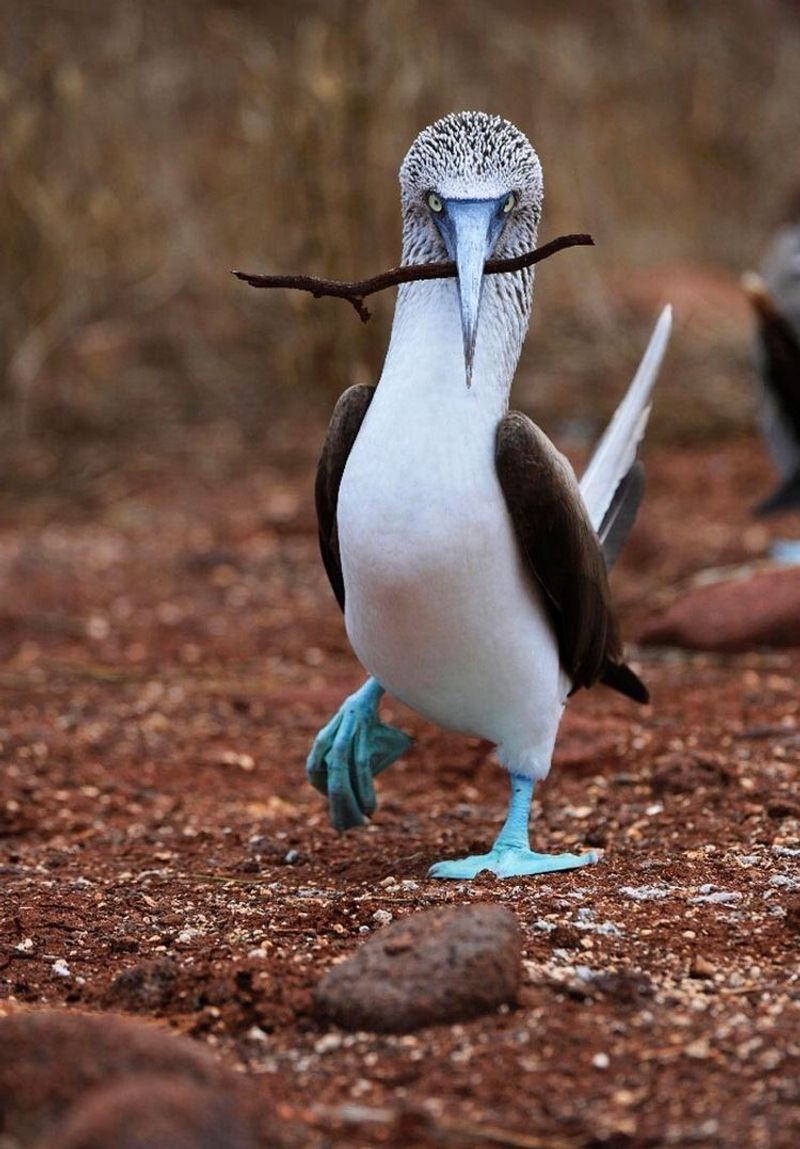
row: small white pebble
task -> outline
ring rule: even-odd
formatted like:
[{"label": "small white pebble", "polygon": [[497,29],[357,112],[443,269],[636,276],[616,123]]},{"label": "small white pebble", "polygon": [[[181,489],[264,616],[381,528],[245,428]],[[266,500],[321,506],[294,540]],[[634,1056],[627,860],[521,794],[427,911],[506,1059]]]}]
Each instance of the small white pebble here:
[{"label": "small white pebble", "polygon": [[607,1070],[610,1065],[610,1059],[608,1054],[604,1052],[601,1052],[594,1055],[592,1059],[592,1065],[599,1070]]},{"label": "small white pebble", "polygon": [[71,972],[67,962],[63,959],[60,958],[53,962],[51,969],[55,976],[67,978],[71,977]]},{"label": "small white pebble", "polygon": [[378,909],[372,914],[373,921],[382,926],[388,925],[393,919],[393,914],[389,911],[385,909]]},{"label": "small white pebble", "polygon": [[329,1033],[321,1037],[315,1044],[314,1048],[317,1053],[323,1055],[339,1049],[342,1044],[342,1037],[335,1033]]},{"label": "small white pebble", "polygon": [[263,1043],[268,1040],[268,1036],[266,1032],[257,1025],[252,1025],[246,1034],[247,1040],[254,1042]]},{"label": "small white pebble", "polygon": [[666,888],[659,886],[652,885],[638,887],[624,886],[619,889],[621,893],[632,900],[643,901],[658,899],[667,897],[669,892]]},{"label": "small white pebble", "polygon": [[[689,899],[689,904],[699,904],[699,903],[724,905],[740,901],[743,897],[742,893],[737,891],[727,891],[722,890],[713,892],[706,892]],[[701,891],[705,890],[708,887],[701,887]]]}]

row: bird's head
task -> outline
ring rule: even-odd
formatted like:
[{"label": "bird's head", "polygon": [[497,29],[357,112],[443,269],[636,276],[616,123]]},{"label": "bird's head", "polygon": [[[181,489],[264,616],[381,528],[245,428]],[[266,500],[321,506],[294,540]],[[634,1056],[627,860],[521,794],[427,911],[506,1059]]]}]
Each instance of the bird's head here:
[{"label": "bird's head", "polygon": [[[467,383],[470,384],[484,283],[483,267],[486,260],[520,255],[535,247],[543,197],[542,171],[538,157],[525,135],[505,119],[479,112],[462,112],[449,115],[423,130],[411,146],[400,169],[403,222],[403,263],[422,263],[449,259],[456,263]],[[509,301],[517,306],[527,326],[533,272],[528,270],[499,278],[512,281],[503,286],[510,292]]]}]

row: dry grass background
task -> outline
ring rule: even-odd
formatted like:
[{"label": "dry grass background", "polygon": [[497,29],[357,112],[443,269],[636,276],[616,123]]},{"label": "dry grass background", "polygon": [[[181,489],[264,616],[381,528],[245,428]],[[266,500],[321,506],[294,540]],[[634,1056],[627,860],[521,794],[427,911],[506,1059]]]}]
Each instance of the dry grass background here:
[{"label": "dry grass background", "polygon": [[343,303],[253,292],[228,277],[229,267],[361,276],[397,262],[399,248],[397,165],[419,127],[451,109],[479,107],[506,115],[530,134],[542,157],[547,182],[543,238],[574,229],[594,232],[598,249],[561,254],[538,273],[537,321],[521,367],[521,400],[546,420],[592,430],[625,381],[660,297],[676,296],[680,321],[655,433],[693,435],[739,429],[751,418],[746,385],[748,324],[735,279],[757,257],[799,175],[800,6],[787,0],[377,0],[169,0],[0,0],[0,248],[0,365],[3,442],[71,445],[88,440],[165,442],[189,421],[212,422],[238,446],[246,432],[256,436],[293,394],[321,404],[354,380],[376,378],[390,322],[392,299],[381,298],[366,329]]}]

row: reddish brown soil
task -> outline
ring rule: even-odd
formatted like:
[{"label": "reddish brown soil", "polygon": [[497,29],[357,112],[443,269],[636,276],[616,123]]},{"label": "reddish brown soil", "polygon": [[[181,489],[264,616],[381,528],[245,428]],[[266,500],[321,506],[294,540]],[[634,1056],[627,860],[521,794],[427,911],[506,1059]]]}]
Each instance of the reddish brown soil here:
[{"label": "reddish brown soil", "polygon": [[[317,558],[309,476],[321,426],[303,434],[283,426],[259,462],[226,479],[207,469],[140,472],[134,462],[84,482],[82,502],[44,494],[0,506],[2,793],[0,797],[0,982],[3,1012],[47,1005],[140,1012],[218,1047],[256,1079],[279,1113],[301,1119],[328,1145],[687,1146],[786,1147],[800,1145],[800,1038],[797,961],[800,934],[799,651],[712,657],[651,649],[634,660],[652,689],[653,705],[642,710],[602,688],[575,698],[564,721],[555,768],[537,803],[536,840],[540,848],[603,846],[602,865],[553,878],[451,885],[426,880],[429,863],[488,844],[504,813],[505,784],[485,745],[430,728],[397,704],[386,705],[387,717],[415,734],[414,750],[379,780],[380,810],[369,829],[340,837],[330,829],[321,797],[304,782],[303,763],[313,733],[361,678]],[[327,1031],[311,1019],[311,990],[323,971],[390,916],[473,899],[499,901],[516,911],[524,932],[526,981],[518,1008],[471,1022],[397,1037]],[[757,443],[698,450],[649,451],[647,510],[614,581],[627,635],[693,571],[761,556],[769,535],[746,511],[771,482]]]}]

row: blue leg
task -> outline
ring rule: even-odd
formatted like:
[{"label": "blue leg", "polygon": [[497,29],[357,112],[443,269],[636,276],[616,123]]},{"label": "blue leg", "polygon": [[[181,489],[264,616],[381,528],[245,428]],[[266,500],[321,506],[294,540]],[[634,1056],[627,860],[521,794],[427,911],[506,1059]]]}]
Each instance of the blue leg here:
[{"label": "blue leg", "polygon": [[328,797],[330,817],[333,826],[341,831],[363,824],[374,812],[377,806],[373,779],[406,751],[413,741],[409,736],[379,721],[377,708],[385,690],[374,678],[369,678],[363,686],[346,700],[336,715],[317,735],[307,761],[307,774],[312,786]]},{"label": "blue leg", "polygon": [[455,879],[471,879],[484,870],[488,870],[503,878],[547,873],[575,868],[596,862],[599,856],[592,851],[580,855],[567,853],[549,855],[530,851],[528,822],[535,781],[527,777],[511,774],[512,797],[507,818],[491,850],[487,854],[469,856],[458,860],[438,862],[429,869],[429,877]]}]

